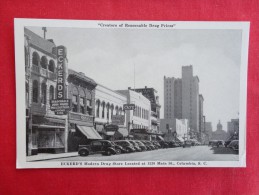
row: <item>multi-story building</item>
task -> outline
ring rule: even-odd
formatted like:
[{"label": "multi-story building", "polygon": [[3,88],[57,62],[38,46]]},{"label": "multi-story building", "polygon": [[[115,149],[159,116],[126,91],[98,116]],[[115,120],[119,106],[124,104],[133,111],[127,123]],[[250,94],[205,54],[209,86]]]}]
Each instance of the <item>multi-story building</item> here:
[{"label": "multi-story building", "polygon": [[95,104],[95,89],[97,85],[95,81],[87,76],[81,72],[77,72],[73,70],[69,69],[68,72],[68,97],[72,103],[72,107],[69,113],[68,122],[68,151],[70,152],[78,150],[78,145],[86,144],[89,140],[98,139],[103,139],[94,128]]},{"label": "multi-story building", "polygon": [[233,138],[231,139],[238,139],[239,135],[239,119],[231,119],[231,121],[227,122],[227,130],[228,134]]},{"label": "multi-story building", "polygon": [[199,130],[199,79],[197,76],[193,76],[193,68],[190,64],[190,66],[183,66],[182,69],[182,118],[187,119],[188,119],[189,123],[190,129],[195,131],[198,132]]},{"label": "multi-story building", "polygon": [[54,153],[66,151],[66,146],[65,133],[66,129],[65,116],[59,116],[50,110],[50,100],[55,99],[56,97],[57,73],[57,69],[56,46],[53,40],[48,40],[39,36],[28,29],[24,27],[24,35],[25,39],[24,43],[25,55],[26,83],[26,112],[27,116],[26,123],[26,143],[27,155],[33,155],[42,152],[49,152]]},{"label": "multi-story building", "polygon": [[151,129],[151,104],[149,100],[144,96],[140,93],[134,91],[129,88],[128,90],[120,90],[116,91],[127,97],[127,103],[130,104],[134,104],[135,106],[135,110],[126,110],[126,123],[129,131],[132,135],[131,129],[142,129],[145,135],[144,134],[142,138],[146,139],[150,139],[150,134],[145,134],[147,131],[152,132]]},{"label": "multi-story building", "polygon": [[169,141],[177,139],[181,141],[184,141],[184,139],[187,139],[188,135],[188,128],[189,128],[188,124],[188,120],[186,119],[161,119],[161,131],[165,134],[164,138]]},{"label": "multi-story building", "polygon": [[150,130],[155,133],[158,133],[160,130],[160,110],[161,106],[159,102],[159,96],[157,95],[157,91],[153,88],[147,88],[147,86],[144,87],[146,88],[140,88],[134,89],[134,91],[140,93],[150,101],[151,105],[151,126]]},{"label": "multi-story building", "polygon": [[[100,84],[98,84],[96,88],[95,113],[95,127],[97,131],[101,134],[103,138],[108,139],[114,139],[114,136],[116,132],[120,133],[122,138],[123,137],[127,137],[128,135],[128,131],[126,127],[125,113],[123,109],[123,105],[127,103],[127,96],[110,89]],[[112,130],[105,127],[110,124],[116,125],[119,126],[115,131],[114,127]],[[120,119],[123,123],[117,123],[115,124],[115,119],[114,121],[115,116]]]}]

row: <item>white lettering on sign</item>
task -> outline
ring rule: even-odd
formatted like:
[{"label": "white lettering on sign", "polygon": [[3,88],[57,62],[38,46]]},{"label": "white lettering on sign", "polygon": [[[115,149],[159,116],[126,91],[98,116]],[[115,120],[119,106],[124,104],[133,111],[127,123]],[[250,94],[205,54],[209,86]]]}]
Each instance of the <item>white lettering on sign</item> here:
[{"label": "white lettering on sign", "polygon": [[65,77],[64,70],[65,72],[64,67],[65,54],[65,50],[64,46],[58,46],[57,49],[57,62],[58,60],[57,69],[57,99],[65,99],[65,80],[64,75]]}]

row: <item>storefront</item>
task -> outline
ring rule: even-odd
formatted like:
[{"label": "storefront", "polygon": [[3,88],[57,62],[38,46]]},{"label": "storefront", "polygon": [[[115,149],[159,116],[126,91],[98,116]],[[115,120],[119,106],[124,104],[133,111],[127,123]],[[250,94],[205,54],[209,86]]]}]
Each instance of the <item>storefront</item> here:
[{"label": "storefront", "polygon": [[133,139],[138,140],[147,140],[151,141],[164,140],[162,136],[164,135],[160,133],[154,133],[146,129],[131,129],[130,135],[134,136],[133,137]]},{"label": "storefront", "polygon": [[70,112],[69,115],[69,124],[68,143],[68,150],[69,152],[78,151],[78,146],[87,144],[92,140],[102,139],[102,138],[99,134],[94,128],[93,123],[93,118],[92,116],[84,115],[86,114],[76,113]]},{"label": "storefront", "polygon": [[111,125],[107,125],[104,127],[104,131],[105,139],[108,140],[112,140],[110,141],[117,140],[124,140],[128,138],[128,130],[125,128],[127,127],[121,126],[110,124]]},{"label": "storefront", "polygon": [[52,117],[46,117],[34,115],[32,117],[32,126],[30,134],[31,134],[31,154],[34,155],[40,153],[60,153],[65,152],[65,121],[66,120]]}]

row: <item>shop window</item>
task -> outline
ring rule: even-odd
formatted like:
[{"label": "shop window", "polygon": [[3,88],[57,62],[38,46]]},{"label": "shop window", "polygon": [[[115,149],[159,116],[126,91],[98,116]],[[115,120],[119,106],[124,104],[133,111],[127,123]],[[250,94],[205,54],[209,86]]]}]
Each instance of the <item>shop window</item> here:
[{"label": "shop window", "polygon": [[46,56],[42,56],[41,58],[41,62],[40,63],[42,68],[47,69],[48,61]]},{"label": "shop window", "polygon": [[54,87],[51,85],[49,89],[49,100],[53,100],[54,98]]},{"label": "shop window", "polygon": [[85,114],[85,98],[81,97],[80,98],[80,112],[83,114]]},{"label": "shop window", "polygon": [[46,104],[47,95],[46,90],[46,83],[42,83],[41,86],[41,102],[42,104]]},{"label": "shop window", "polygon": [[49,63],[48,70],[52,72],[54,72],[55,68],[55,62],[52,60],[50,60]]},{"label": "shop window", "polygon": [[34,65],[38,66],[39,64],[39,60],[40,58],[38,53],[37,52],[33,52],[32,59],[33,66]]},{"label": "shop window", "polygon": [[38,103],[38,89],[39,91],[38,86],[38,81],[34,80],[33,83],[33,102]]},{"label": "shop window", "polygon": [[77,106],[78,108],[77,98],[78,96],[77,95],[73,95],[72,98],[72,111],[74,112],[78,112]]}]

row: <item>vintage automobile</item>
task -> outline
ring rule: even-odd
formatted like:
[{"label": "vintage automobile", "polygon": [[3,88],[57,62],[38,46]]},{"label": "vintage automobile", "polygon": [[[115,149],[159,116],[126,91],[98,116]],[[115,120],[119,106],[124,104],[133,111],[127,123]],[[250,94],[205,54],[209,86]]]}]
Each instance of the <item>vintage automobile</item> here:
[{"label": "vintage automobile", "polygon": [[156,149],[154,145],[149,141],[144,140],[142,141],[149,150],[155,150]]},{"label": "vintage automobile", "polygon": [[152,141],[152,144],[158,149],[162,148],[161,147],[161,145],[156,141]]},{"label": "vintage automobile", "polygon": [[184,141],[182,148],[183,147],[184,148],[193,146],[193,142],[189,140],[188,140]]},{"label": "vintage automobile", "polygon": [[159,144],[161,145],[161,148],[168,148],[169,147],[167,142],[161,140],[160,142],[159,140]]},{"label": "vintage automobile", "polygon": [[147,148],[141,141],[137,140],[135,140],[135,141],[141,149],[142,151],[146,151],[147,149]]},{"label": "vintage automobile", "polygon": [[116,153],[119,154],[123,153],[127,153],[126,148],[125,150],[122,146],[115,144],[112,140],[111,142],[115,147]]},{"label": "vintage automobile", "polygon": [[134,146],[128,141],[126,140],[118,140],[114,141],[114,143],[122,147],[126,152],[126,153],[135,152]]},{"label": "vintage automobile", "polygon": [[86,145],[79,145],[78,155],[79,154],[81,156],[87,156],[91,154],[102,153],[100,154],[107,155],[116,154],[115,146],[109,141],[105,140],[93,140],[95,141],[91,141],[90,144]]},{"label": "vintage automobile", "polygon": [[128,140],[133,146],[135,150],[135,151],[140,152],[142,151],[138,144],[133,140]]},{"label": "vintage automobile", "polygon": [[234,149],[232,150],[238,151],[239,149],[239,140],[232,140],[228,146],[228,147]]},{"label": "vintage automobile", "polygon": [[179,146],[180,145],[176,144],[176,142],[172,141],[168,141],[169,148],[174,148]]},{"label": "vintage automobile", "polygon": [[234,140],[227,140],[226,142],[225,140],[224,146],[227,147],[228,147],[228,145]]}]

